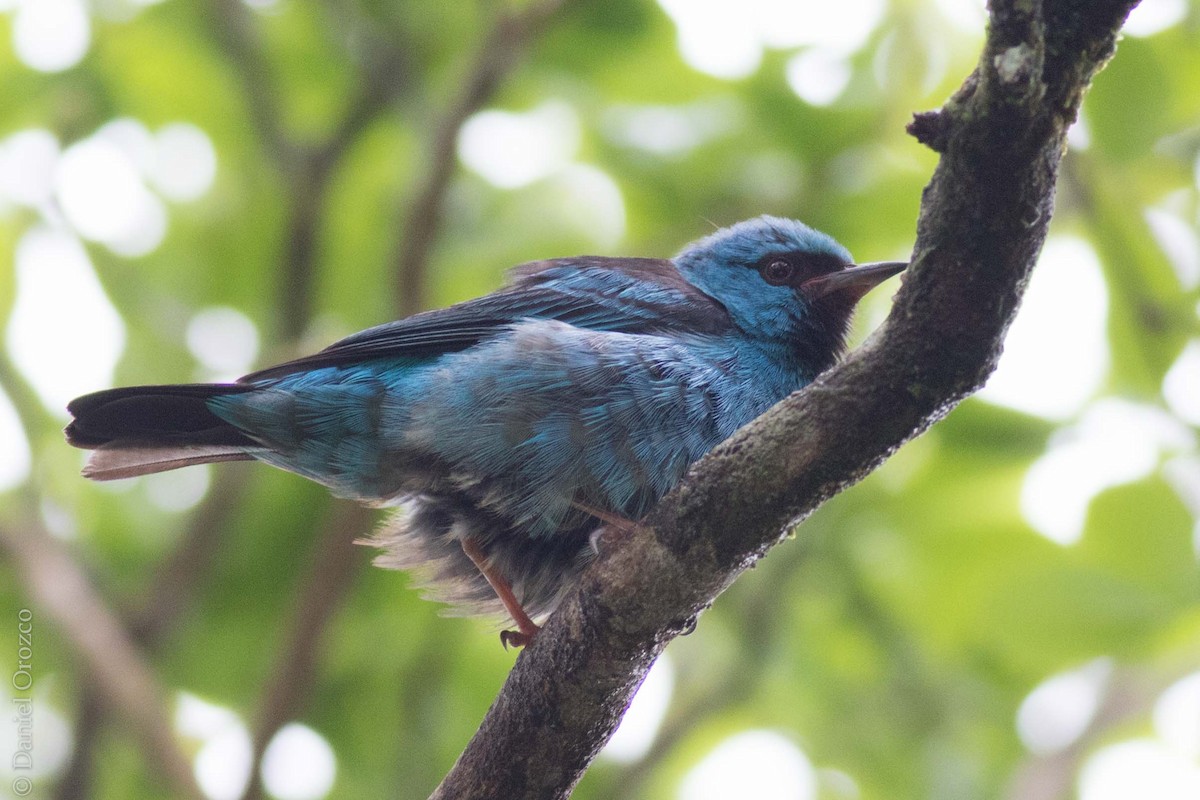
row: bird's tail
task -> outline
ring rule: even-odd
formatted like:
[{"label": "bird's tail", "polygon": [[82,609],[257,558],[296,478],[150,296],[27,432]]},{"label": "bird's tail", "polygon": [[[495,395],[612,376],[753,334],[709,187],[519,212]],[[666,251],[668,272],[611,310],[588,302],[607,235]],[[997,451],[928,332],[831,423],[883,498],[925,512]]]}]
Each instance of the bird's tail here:
[{"label": "bird's tail", "polygon": [[119,388],[85,395],[70,402],[67,409],[75,417],[65,430],[67,441],[74,446],[94,451],[83,471],[84,476],[97,480],[113,480],[160,472],[200,463],[253,459],[249,451],[262,446],[239,429],[213,413],[207,402],[213,398],[250,391],[254,388],[237,384],[192,384]]}]

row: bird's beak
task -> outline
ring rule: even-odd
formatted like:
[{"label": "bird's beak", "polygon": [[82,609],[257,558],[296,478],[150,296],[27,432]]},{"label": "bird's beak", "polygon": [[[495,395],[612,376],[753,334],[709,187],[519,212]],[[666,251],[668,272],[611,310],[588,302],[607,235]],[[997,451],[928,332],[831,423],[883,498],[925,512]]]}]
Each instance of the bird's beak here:
[{"label": "bird's beak", "polygon": [[800,288],[809,299],[815,299],[835,293],[842,293],[855,303],[872,288],[888,278],[901,272],[908,266],[907,262],[876,262],[851,267],[837,272],[829,273],[805,281]]}]

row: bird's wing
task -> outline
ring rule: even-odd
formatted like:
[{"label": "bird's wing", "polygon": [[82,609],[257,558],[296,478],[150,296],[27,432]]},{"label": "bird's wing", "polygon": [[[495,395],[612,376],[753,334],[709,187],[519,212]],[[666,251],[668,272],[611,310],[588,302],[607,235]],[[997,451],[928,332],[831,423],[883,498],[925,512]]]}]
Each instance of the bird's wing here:
[{"label": "bird's wing", "polygon": [[239,382],[255,382],[315,368],[344,365],[382,358],[424,358],[465,349],[508,328],[523,319],[551,319],[594,330],[633,333],[671,332],[718,333],[731,325],[726,308],[685,281],[669,260],[591,257],[531,262],[513,269],[509,286],[491,295],[364,330],[339,341],[321,352],[244,376]]}]

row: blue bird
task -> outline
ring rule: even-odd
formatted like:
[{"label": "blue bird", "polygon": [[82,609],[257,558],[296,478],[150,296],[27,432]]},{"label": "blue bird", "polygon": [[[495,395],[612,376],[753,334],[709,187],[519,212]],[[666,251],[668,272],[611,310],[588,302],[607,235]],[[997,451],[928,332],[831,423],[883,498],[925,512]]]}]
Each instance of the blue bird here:
[{"label": "blue bird", "polygon": [[538,630],[534,621],[552,612],[592,554],[591,536],[602,527],[639,519],[680,480],[688,466],[745,424],[834,364],[842,351],[853,307],[870,288],[907,266],[900,261],[854,266],[850,253],[833,239],[796,221],[764,216],[725,228],[684,248],[673,260],[585,256],[528,263],[513,269],[510,284],[491,295],[364,330],[309,356],[247,375],[232,384],[144,386],[101,391],[72,400],[66,438],[73,445],[94,450],[83,474],[98,481],[124,478],[209,462],[256,459],[324,484],[337,495],[380,506],[404,503],[407,508],[376,536],[383,566],[413,569],[436,597],[471,613],[509,612],[519,629],[502,633],[504,644],[525,645]]}]

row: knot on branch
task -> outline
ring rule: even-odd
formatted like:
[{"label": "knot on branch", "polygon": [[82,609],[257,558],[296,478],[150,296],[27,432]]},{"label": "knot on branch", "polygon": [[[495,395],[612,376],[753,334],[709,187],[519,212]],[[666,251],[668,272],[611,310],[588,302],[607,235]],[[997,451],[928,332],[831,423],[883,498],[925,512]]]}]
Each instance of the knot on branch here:
[{"label": "knot on branch", "polygon": [[906,131],[924,145],[938,153],[944,153],[947,147],[951,126],[946,114],[940,110],[913,113],[913,118],[906,127]]}]

